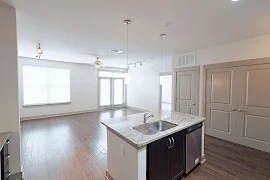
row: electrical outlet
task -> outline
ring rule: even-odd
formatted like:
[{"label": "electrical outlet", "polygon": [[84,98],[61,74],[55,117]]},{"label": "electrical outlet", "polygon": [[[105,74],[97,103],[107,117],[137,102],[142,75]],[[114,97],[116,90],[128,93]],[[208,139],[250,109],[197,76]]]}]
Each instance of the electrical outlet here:
[{"label": "electrical outlet", "polygon": [[120,154],[123,156],[125,156],[125,149],[123,145],[120,145]]}]

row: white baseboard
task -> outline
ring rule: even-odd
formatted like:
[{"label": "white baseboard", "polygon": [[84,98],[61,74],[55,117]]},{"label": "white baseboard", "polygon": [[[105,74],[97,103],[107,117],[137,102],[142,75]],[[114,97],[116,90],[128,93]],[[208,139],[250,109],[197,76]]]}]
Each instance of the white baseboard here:
[{"label": "white baseboard", "polygon": [[201,164],[202,164],[206,161],[205,154],[201,157]]},{"label": "white baseboard", "polygon": [[64,113],[54,114],[46,115],[38,116],[24,117],[20,118],[21,121],[32,120],[37,119],[41,119],[48,118],[57,117],[69,115],[81,114],[85,113],[96,112],[100,111],[97,109],[92,109],[94,110],[78,111]]},{"label": "white baseboard", "polygon": [[148,110],[146,110],[134,107],[131,106],[127,106],[127,108],[138,111],[144,112],[148,112]]}]

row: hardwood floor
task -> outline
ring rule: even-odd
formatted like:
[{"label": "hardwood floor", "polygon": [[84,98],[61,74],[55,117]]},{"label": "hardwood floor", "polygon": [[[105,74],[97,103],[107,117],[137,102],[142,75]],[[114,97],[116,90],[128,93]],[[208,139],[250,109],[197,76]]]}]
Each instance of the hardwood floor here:
[{"label": "hardwood floor", "polygon": [[[24,180],[104,180],[107,166],[107,161],[106,128],[99,122],[104,119],[132,114],[139,112],[129,109],[119,109],[110,111],[90,113],[37,120],[25,121],[21,123],[22,137],[22,159],[24,175]],[[189,176],[183,179],[192,180],[227,180],[231,179],[236,180],[270,180],[270,154],[265,153],[252,149],[233,144],[225,141],[206,136],[205,141],[205,152],[207,161],[203,164],[197,167]]]}]

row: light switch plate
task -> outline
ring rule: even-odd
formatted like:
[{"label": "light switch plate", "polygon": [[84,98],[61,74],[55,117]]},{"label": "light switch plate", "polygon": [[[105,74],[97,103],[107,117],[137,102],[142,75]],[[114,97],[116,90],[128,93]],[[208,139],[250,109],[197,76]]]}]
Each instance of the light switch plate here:
[{"label": "light switch plate", "polygon": [[195,161],[195,165],[196,164],[199,162],[199,158],[198,157]]}]

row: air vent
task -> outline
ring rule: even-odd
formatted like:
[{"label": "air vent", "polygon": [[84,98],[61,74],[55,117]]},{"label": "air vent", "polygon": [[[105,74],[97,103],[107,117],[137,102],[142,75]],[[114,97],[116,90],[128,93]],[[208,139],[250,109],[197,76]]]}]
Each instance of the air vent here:
[{"label": "air vent", "polygon": [[188,54],[181,55],[177,57],[177,65],[178,67],[189,66],[194,65],[196,64],[195,59],[195,53],[186,53]]}]

